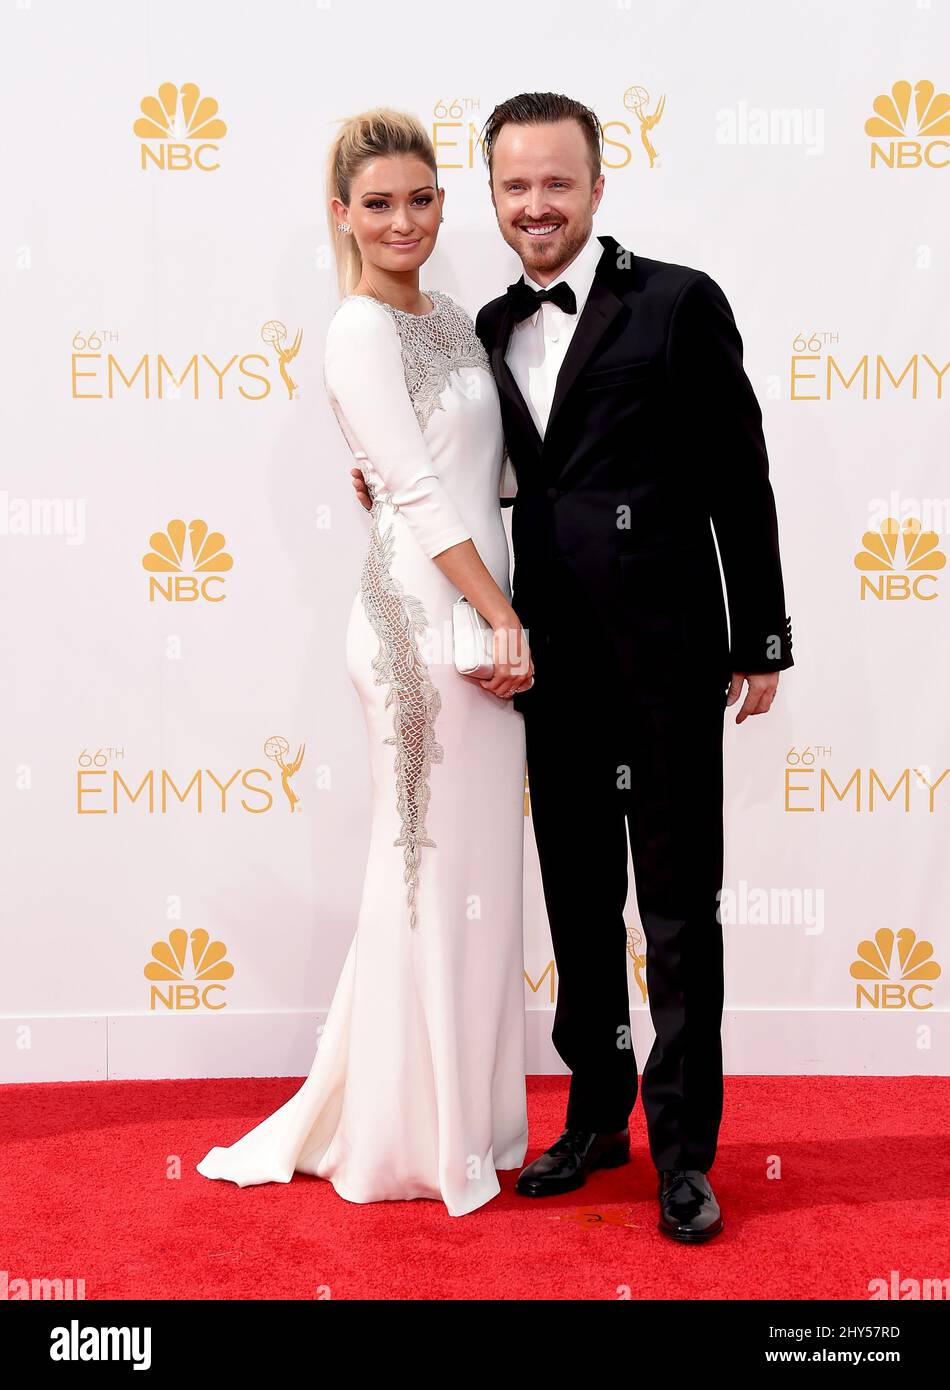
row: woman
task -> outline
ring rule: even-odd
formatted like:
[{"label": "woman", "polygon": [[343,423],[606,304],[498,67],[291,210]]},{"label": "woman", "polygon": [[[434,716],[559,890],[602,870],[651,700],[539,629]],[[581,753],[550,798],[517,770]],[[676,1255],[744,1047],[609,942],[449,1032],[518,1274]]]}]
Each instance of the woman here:
[{"label": "woman", "polygon": [[[373,498],[370,539],[347,627],[347,666],[363,707],[369,738],[373,792],[369,856],[358,922],[309,1077],[291,1100],[229,1148],[214,1147],[196,1167],[203,1175],[244,1184],[290,1180],[295,1170],[326,1178],[350,1202],[439,1197],[455,1217],[473,1211],[501,1191],[495,1170],[519,1168],[526,1152],[522,921],[524,730],[509,697],[533,682],[531,654],[510,600],[509,557],[499,499],[504,449],[497,393],[484,349],[465,310],[446,292],[419,290],[419,270],[435,249],[443,202],[432,143],[414,117],[380,108],[346,121],[327,162],[329,211],[343,301],[329,324],[324,376],[332,408]],[[494,670],[490,680],[460,675],[450,640],[453,603],[462,593],[493,628]]]}]

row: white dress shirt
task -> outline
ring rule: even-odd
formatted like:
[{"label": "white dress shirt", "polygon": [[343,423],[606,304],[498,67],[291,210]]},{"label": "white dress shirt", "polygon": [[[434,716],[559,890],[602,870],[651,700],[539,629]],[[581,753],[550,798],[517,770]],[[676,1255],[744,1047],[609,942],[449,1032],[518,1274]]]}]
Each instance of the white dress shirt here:
[{"label": "white dress shirt", "polygon": [[[545,432],[560,368],[591,288],[596,268],[605,248],[592,231],[587,241],[572,261],[548,288],[564,281],[574,290],[577,314],[567,314],[555,303],[546,300],[533,315],[514,325],[505,354],[505,358],[542,438]],[[545,288],[524,272],[523,278],[528,285],[537,290]]]}]

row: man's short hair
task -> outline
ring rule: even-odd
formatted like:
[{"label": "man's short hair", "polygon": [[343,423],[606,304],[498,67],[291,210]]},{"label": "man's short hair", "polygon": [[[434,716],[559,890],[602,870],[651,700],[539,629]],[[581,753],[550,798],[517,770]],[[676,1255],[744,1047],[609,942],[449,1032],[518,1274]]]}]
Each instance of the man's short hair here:
[{"label": "man's short hair", "polygon": [[499,132],[505,124],[534,125],[574,120],[578,122],[588,143],[593,184],[600,175],[603,144],[603,134],[596,114],[585,105],[562,94],[544,92],[540,93],[525,93],[512,97],[496,106],[485,124],[482,134],[483,150],[491,179],[493,146]]}]

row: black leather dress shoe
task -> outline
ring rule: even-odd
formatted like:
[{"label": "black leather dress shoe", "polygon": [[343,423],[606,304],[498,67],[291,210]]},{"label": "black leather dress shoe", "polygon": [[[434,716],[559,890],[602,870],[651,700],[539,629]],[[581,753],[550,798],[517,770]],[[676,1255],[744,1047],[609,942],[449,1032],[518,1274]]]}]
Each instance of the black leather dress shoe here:
[{"label": "black leather dress shoe", "polygon": [[724,1227],[718,1204],[705,1173],[700,1170],[664,1170],[659,1173],[658,1193],[660,1210],[659,1229],[670,1238],[685,1242],[700,1242],[708,1240],[719,1234]]},{"label": "black leather dress shoe", "polygon": [[552,1146],[542,1155],[524,1168],[516,1181],[515,1190],[522,1195],[537,1197],[560,1194],[580,1187],[584,1184],[588,1173],[594,1169],[621,1166],[629,1161],[629,1134],[627,1130],[614,1133],[589,1132],[573,1128],[566,1128]]}]

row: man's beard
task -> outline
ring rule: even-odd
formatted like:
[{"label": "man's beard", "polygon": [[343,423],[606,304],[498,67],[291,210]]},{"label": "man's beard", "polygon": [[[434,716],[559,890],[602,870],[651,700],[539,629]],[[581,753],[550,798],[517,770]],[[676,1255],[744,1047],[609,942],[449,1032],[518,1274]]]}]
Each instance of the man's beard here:
[{"label": "man's beard", "polygon": [[559,250],[557,263],[544,251],[536,261],[527,262],[522,255],[522,241],[529,238],[529,234],[523,232],[520,228],[516,228],[517,240],[512,240],[507,234],[504,238],[522,259],[523,268],[529,274],[534,270],[540,270],[556,276],[562,266],[571,261],[587,240],[592,230],[592,221],[585,226],[576,226],[565,233],[564,239]]}]

